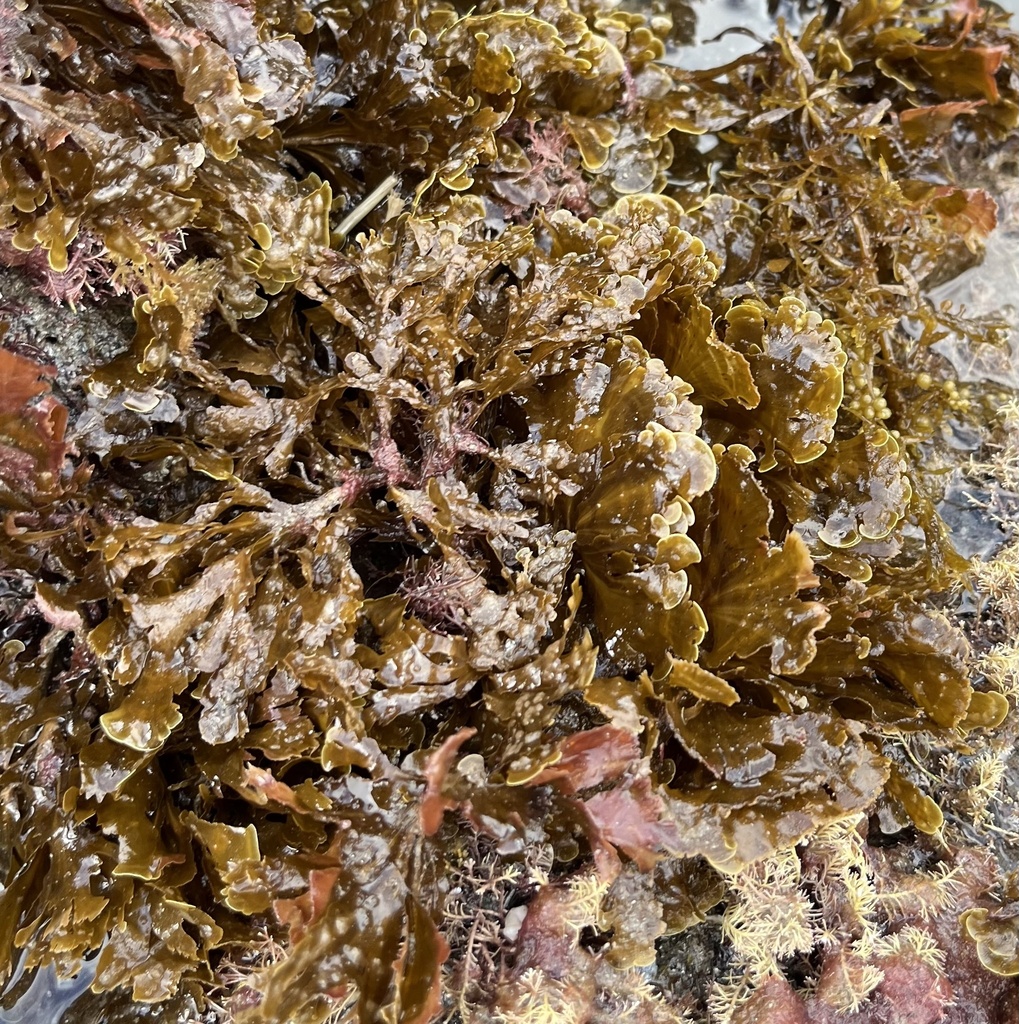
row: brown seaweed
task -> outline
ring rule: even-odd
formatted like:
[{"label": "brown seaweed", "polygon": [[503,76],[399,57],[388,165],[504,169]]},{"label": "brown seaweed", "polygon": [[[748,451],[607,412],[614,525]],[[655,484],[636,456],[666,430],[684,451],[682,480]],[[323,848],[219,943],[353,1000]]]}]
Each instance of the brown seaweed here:
[{"label": "brown seaweed", "polygon": [[[0,462],[4,510],[0,666],[0,977],[48,965],[69,976],[99,950],[93,992],[125,987],[139,1003],[211,995],[231,948],[269,933],[285,952],[231,992],[236,1020],[314,1022],[345,1006],[360,1020],[421,1024],[471,1005],[479,1020],[533,1021],[571,1000],[583,1019],[666,1019],[640,975],[661,935],[689,926],[719,898],[719,872],[737,872],[890,799],[924,832],[937,831],[941,811],[910,777],[898,742],[905,733],[947,745],[1005,718],[1005,698],[976,690],[965,633],[937,604],[964,568],[937,510],[939,425],[974,412],[952,395],[953,370],[930,349],[950,313],[924,304],[920,283],[978,250],[997,220],[988,194],[944,178],[944,150],[972,137],[988,147],[1016,128],[1015,41],[998,17],[977,10],[856,0],[722,69],[691,74],[662,63],[668,25],[596,0],[483,3],[466,14],[443,0],[321,4],[109,1],[98,11],[34,0],[0,9],[0,260],[27,268],[54,298],[133,293],[136,334],[130,351],[85,380],[78,423],[48,384],[53,368],[0,348]],[[452,910],[449,876],[472,879],[483,849],[505,914],[528,907],[517,933],[476,961]],[[991,970],[1013,971],[1014,915],[977,910],[965,924]],[[715,133],[713,184],[687,176],[703,134]],[[490,927],[473,879],[460,895]]]}]

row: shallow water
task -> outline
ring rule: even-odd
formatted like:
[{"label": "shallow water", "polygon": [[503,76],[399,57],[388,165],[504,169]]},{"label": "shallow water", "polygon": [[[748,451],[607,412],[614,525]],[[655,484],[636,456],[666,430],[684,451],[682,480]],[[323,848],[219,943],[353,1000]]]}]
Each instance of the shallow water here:
[{"label": "shallow water", "polygon": [[936,304],[949,301],[956,310],[964,309],[969,316],[986,319],[989,326],[999,322],[1006,328],[1007,346],[986,342],[970,343],[951,336],[933,347],[950,360],[962,381],[970,383],[989,382],[1019,390],[1019,182],[1013,162],[1007,161],[999,169],[990,171],[983,183],[998,203],[998,227],[988,240],[982,261],[951,280],[931,289],[927,296]]},{"label": "shallow water", "polygon": [[693,18],[689,20],[676,18],[675,41],[666,54],[665,63],[689,70],[701,70],[719,66],[755,50],[771,38],[778,18],[782,18],[793,30],[802,23],[799,4],[791,0],[744,0],[694,0],[686,6]]},{"label": "shallow water", "polygon": [[[77,977],[70,979],[59,979],[52,967],[40,969],[33,976],[28,986],[8,1010],[0,1004],[0,1024],[59,1024],[63,1021],[66,1011],[85,994],[95,975],[96,957],[86,962]],[[5,989],[4,996],[15,993],[24,979],[20,966]]]}]

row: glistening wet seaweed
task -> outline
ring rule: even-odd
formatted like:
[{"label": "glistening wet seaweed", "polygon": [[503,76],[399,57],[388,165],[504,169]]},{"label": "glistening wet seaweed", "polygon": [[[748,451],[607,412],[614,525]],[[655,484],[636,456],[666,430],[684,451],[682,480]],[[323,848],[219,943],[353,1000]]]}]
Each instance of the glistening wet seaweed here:
[{"label": "glistening wet seaweed", "polygon": [[[669,25],[595,0],[480,5],[466,14],[446,2],[110,2],[103,12],[36,1],[0,13],[0,249],[54,296],[133,295],[136,332],[129,352],[90,373],[77,419],[49,388],[56,369],[13,349],[0,352],[0,460],[5,508],[0,696],[0,962],[72,974],[97,950],[94,993],[124,989],[168,1015],[226,992],[237,1021],[319,1021],[344,1009],[360,1021],[499,1020],[676,1020],[645,975],[660,936],[688,928],[722,897],[722,879],[857,819],[879,800],[931,833],[942,814],[904,762],[902,736],[948,745],[1003,721],[1006,697],[975,685],[968,640],[940,601],[965,570],[936,507],[957,455],[943,437],[947,422],[985,424],[1001,388],[961,384],[935,345],[963,321],[924,301],[922,284],[968,265],[997,221],[993,198],[953,176],[958,146],[996,147],[1016,129],[1016,45],[1001,19],[967,3],[943,7],[857,0],[719,71],[689,73],[661,62]],[[975,905],[966,926],[987,951],[997,924]]]}]

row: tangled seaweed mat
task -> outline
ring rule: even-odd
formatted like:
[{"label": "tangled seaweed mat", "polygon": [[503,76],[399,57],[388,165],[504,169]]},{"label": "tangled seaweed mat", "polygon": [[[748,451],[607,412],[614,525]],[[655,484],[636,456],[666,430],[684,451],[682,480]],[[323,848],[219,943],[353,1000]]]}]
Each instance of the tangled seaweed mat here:
[{"label": "tangled seaweed mat", "polygon": [[[943,818],[903,755],[903,736],[949,745],[1003,722],[1006,697],[974,682],[969,641],[939,601],[965,569],[935,508],[943,478],[959,461],[947,425],[987,423],[1004,396],[974,385],[962,390],[932,345],[950,331],[1003,339],[923,300],[920,284],[972,262],[997,219],[993,198],[950,179],[953,151],[1007,141],[1016,127],[1016,38],[977,6],[857,0],[719,71],[688,74],[660,62],[670,25],[599,0],[538,0],[461,10],[448,1],[108,0],[101,8],[30,1],[0,6],[0,256],[57,301],[133,296],[136,334],[128,352],[89,375],[81,399],[51,390],[56,369],[23,344],[0,350],[0,470],[6,514],[0,544],[0,969],[52,967],[69,976],[96,950],[94,993],[128,986],[134,1000],[253,1021],[317,1022],[343,1010],[366,1024],[454,1018],[511,1022],[681,1019],[647,976],[658,938],[701,921],[731,878],[878,807],[935,834]],[[1014,920],[972,898],[966,925],[993,971],[1016,973]],[[895,959],[886,947],[856,989],[866,1000]],[[941,1012],[952,987],[927,959]]]}]

